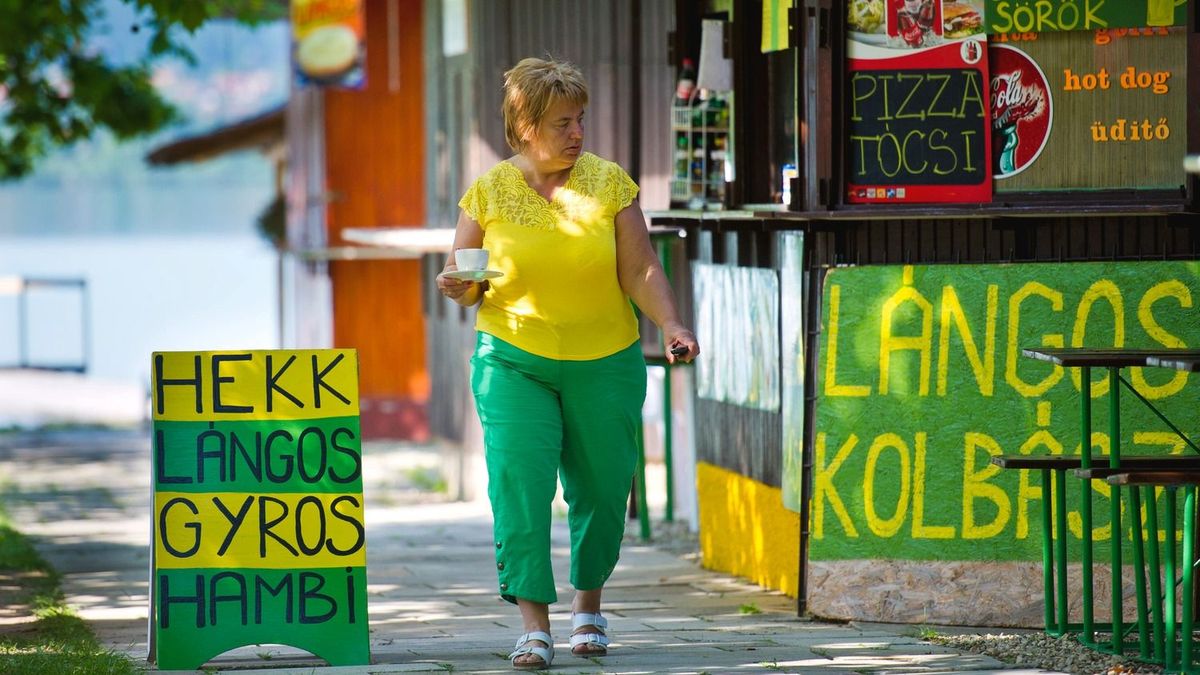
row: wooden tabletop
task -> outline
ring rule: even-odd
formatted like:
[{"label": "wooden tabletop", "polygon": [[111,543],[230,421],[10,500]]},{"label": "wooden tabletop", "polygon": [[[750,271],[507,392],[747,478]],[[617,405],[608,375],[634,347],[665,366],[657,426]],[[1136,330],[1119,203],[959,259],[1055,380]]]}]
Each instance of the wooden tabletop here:
[{"label": "wooden tabletop", "polygon": [[1200,372],[1200,350],[1176,350],[1176,353],[1169,356],[1151,356],[1147,358],[1147,365],[1191,372]]},{"label": "wooden tabletop", "polygon": [[[1131,367],[1151,365],[1150,358],[1173,362],[1182,359],[1200,359],[1200,350],[1182,349],[1084,348],[1065,348],[1040,347],[1023,349],[1022,354],[1027,357],[1050,362],[1066,367]],[[1195,369],[1194,365],[1192,368],[1179,368],[1184,370]]]},{"label": "wooden tabletop", "polygon": [[1160,485],[1164,486],[1177,485],[1195,485],[1200,484],[1200,470],[1185,470],[1172,471],[1153,471],[1122,473],[1110,476],[1105,480],[1114,485]]}]

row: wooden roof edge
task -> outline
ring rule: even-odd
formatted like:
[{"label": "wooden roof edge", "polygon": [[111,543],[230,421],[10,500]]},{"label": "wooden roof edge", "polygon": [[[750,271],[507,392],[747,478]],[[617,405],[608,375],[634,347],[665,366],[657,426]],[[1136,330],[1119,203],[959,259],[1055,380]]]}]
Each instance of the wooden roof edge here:
[{"label": "wooden roof edge", "polygon": [[202,133],[181,138],[152,149],[144,158],[152,166],[167,166],[187,162],[201,162],[235,151],[256,148],[263,148],[284,140],[285,111],[287,105],[281,105],[261,113]]}]

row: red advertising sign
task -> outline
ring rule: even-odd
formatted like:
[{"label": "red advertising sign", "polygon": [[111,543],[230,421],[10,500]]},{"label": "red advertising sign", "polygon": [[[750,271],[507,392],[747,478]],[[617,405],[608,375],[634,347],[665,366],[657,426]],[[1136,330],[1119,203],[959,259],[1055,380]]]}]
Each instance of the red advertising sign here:
[{"label": "red advertising sign", "polygon": [[992,143],[993,173],[997,179],[1013,176],[1028,168],[1038,157],[1046,146],[1052,124],[1052,99],[1049,82],[1040,67],[1022,51],[1006,45],[993,45],[990,50]]},{"label": "red advertising sign", "polygon": [[988,113],[989,79],[986,36],[982,34],[982,12],[979,0],[855,0],[849,4],[849,148],[846,201],[853,203],[989,202],[992,196],[991,123]]}]

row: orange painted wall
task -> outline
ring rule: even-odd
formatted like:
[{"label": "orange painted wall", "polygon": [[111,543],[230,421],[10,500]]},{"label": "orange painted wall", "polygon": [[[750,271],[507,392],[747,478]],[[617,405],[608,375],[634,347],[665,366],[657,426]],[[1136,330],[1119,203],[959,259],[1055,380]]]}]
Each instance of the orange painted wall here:
[{"label": "orange painted wall", "polygon": [[[367,39],[367,86],[361,90],[328,90],[325,95],[325,138],[327,189],[333,196],[328,208],[329,243],[334,246],[345,244],[339,233],[346,227],[423,227],[425,219],[423,123],[424,105],[422,57],[422,0],[365,0]],[[335,346],[359,349],[361,393],[364,399],[364,418],[369,414],[367,399],[392,401],[409,409],[406,419],[413,420],[414,405],[424,410],[429,390],[421,301],[420,264],[417,260],[341,261],[331,264]],[[391,2],[399,30],[389,45],[388,6]]]}]

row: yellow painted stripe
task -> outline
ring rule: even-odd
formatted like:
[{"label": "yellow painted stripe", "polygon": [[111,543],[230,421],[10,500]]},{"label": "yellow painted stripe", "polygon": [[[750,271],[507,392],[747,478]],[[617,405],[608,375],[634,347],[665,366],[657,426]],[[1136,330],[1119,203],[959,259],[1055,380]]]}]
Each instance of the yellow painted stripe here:
[{"label": "yellow painted stripe", "polygon": [[742,576],[757,584],[779,590],[792,598],[798,595],[799,541],[799,515],[783,507],[781,490],[711,464],[699,462],[697,466],[697,479],[699,514],[699,535],[703,567]]},{"label": "yellow painted stripe", "polygon": [[264,568],[273,569],[365,566],[366,562],[362,494],[308,494],[206,493],[157,492],[155,496],[155,533],[156,567],[162,569],[203,568]]},{"label": "yellow painted stripe", "polygon": [[157,421],[192,421],[289,420],[355,416],[359,414],[358,363],[356,350],[247,350],[243,351],[155,352],[151,360],[152,418]]}]

